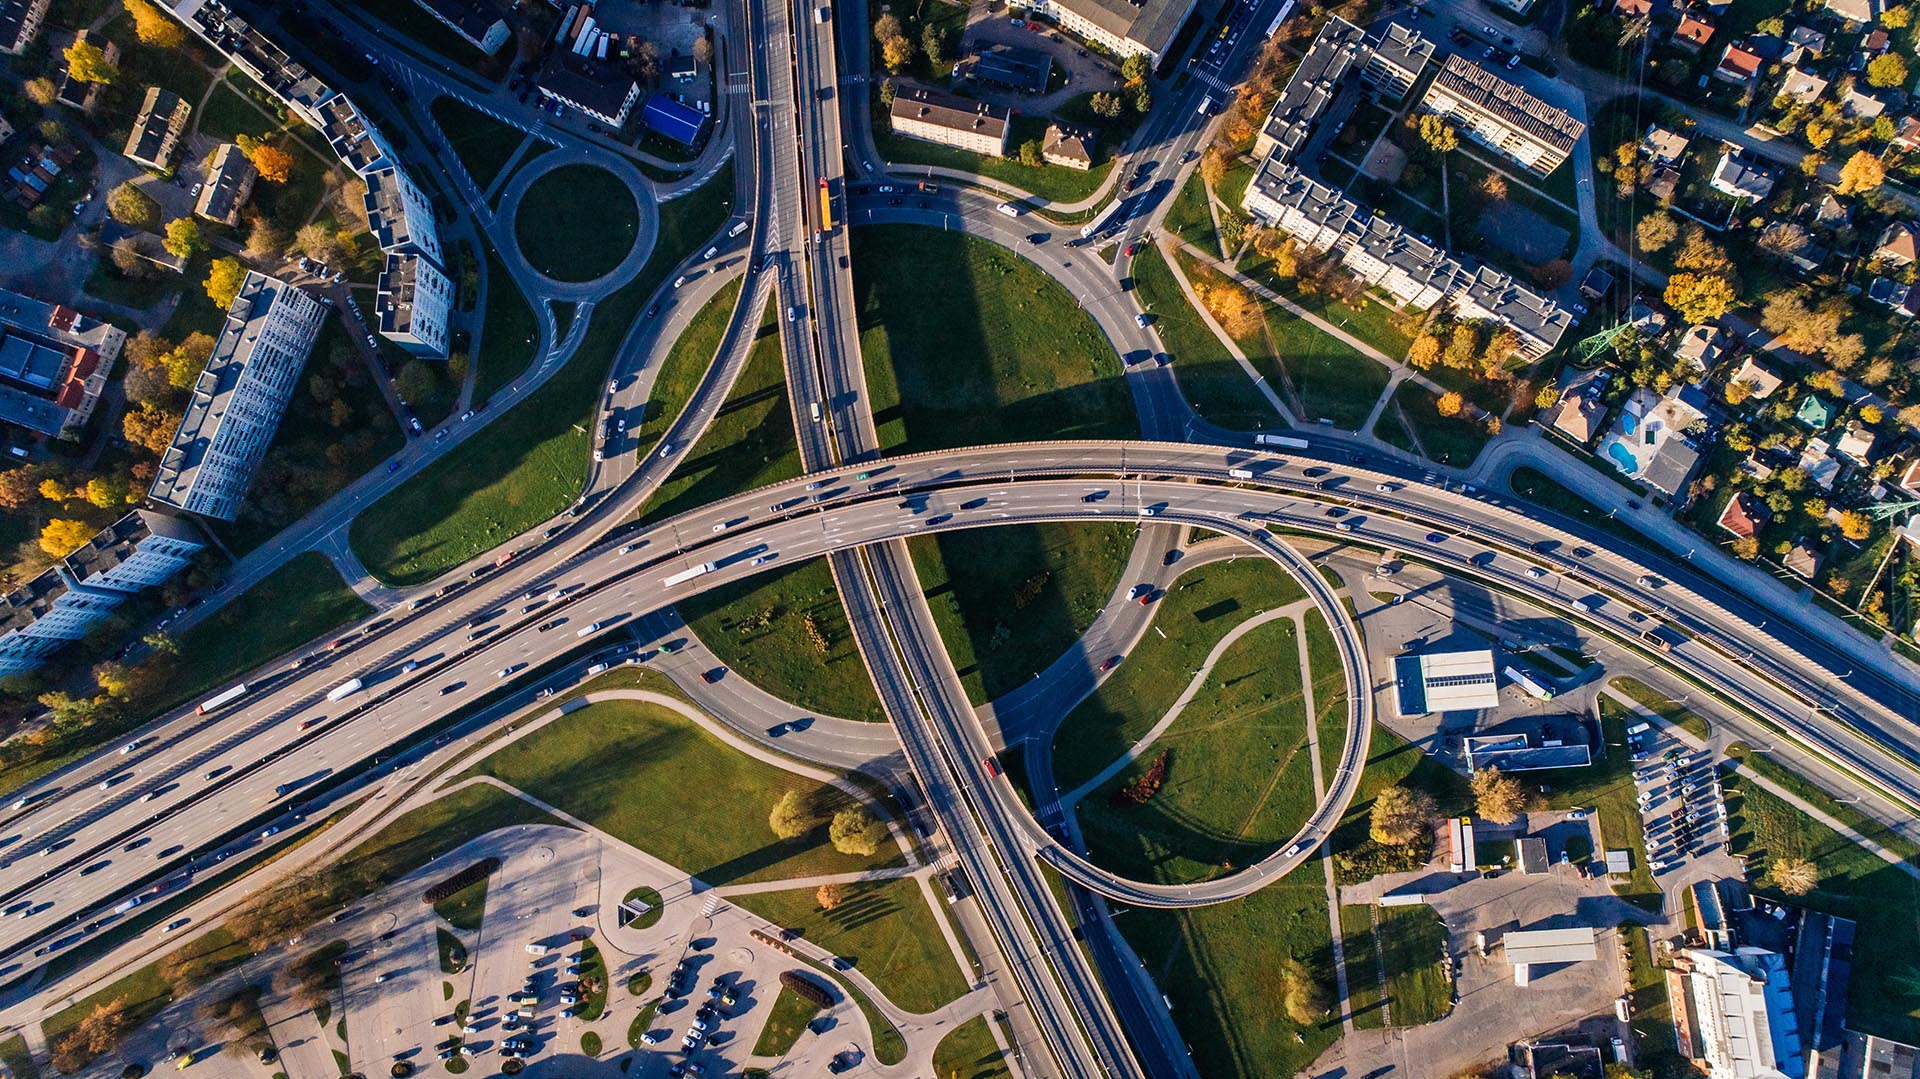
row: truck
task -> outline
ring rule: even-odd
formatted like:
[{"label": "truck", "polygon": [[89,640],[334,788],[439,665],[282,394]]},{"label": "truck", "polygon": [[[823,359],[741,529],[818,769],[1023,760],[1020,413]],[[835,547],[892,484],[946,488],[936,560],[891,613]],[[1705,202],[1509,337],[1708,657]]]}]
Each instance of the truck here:
[{"label": "truck", "polygon": [[712,562],[707,562],[687,570],[681,571],[663,578],[662,587],[670,587],[686,582],[710,572],[716,568],[716,564]]},{"label": "truck", "polygon": [[326,696],[329,701],[339,701],[363,689],[362,679],[356,677],[335,687],[328,692]]},{"label": "truck", "polygon": [[1573,601],[1572,605],[1584,613],[1592,614],[1607,602],[1603,595],[1596,593],[1592,593]]},{"label": "truck", "polygon": [[1520,686],[1530,695],[1542,701],[1554,699],[1556,692],[1527,671],[1516,665],[1508,664],[1502,672],[1514,683]]},{"label": "truck", "polygon": [[512,561],[515,555],[514,551],[508,551],[503,553],[497,557],[493,563],[493,567],[497,569],[505,566]]},{"label": "truck", "polygon": [[1111,225],[1117,222],[1121,214],[1122,209],[1126,204],[1126,200],[1121,200],[1111,204],[1092,221],[1082,228],[1079,236],[1083,239],[1088,239],[1105,230]]},{"label": "truck", "polygon": [[244,683],[240,683],[206,700],[196,707],[196,715],[204,715],[240,699],[248,693],[248,686]]},{"label": "truck", "polygon": [[1660,632],[1661,627],[1656,625],[1644,630],[1641,634],[1641,640],[1664,653],[1672,651],[1672,643],[1665,634]]},{"label": "truck", "polygon": [[1306,440],[1291,436],[1263,433],[1255,435],[1255,444],[1277,446],[1286,448],[1304,450],[1310,448],[1310,444]]},{"label": "truck", "polygon": [[1241,480],[1249,480],[1253,478],[1254,474],[1250,469],[1242,468],[1233,468],[1229,470],[1230,478]]},{"label": "truck", "polygon": [[820,207],[820,232],[824,234],[831,231],[834,227],[832,193],[829,180],[823,176],[818,182],[818,187]]}]

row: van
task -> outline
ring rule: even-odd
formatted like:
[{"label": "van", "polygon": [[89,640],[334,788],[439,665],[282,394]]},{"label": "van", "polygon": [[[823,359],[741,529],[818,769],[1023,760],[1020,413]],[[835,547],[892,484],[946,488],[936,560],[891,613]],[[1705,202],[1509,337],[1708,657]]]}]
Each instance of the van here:
[{"label": "van", "polygon": [[750,223],[746,220],[742,220],[734,225],[727,234],[730,238],[738,236],[748,228]]},{"label": "van", "polygon": [[530,943],[525,946],[525,950],[530,954],[536,956],[542,956],[548,953],[548,947],[539,943]]},{"label": "van", "polygon": [[821,412],[819,403],[817,402],[811,402],[809,406],[811,419],[814,422],[819,422],[821,418]]},{"label": "van", "polygon": [[601,662],[593,665],[588,668],[587,672],[590,676],[602,673],[609,669],[609,663]]},{"label": "van", "polygon": [[1234,479],[1247,480],[1253,478],[1253,471],[1243,468],[1234,468],[1229,470],[1229,476]]},{"label": "van", "polygon": [[830,18],[830,6],[822,5],[816,9],[815,14],[816,22],[820,24],[824,24],[828,22]]},{"label": "van", "polygon": [[1020,209],[1012,203],[1002,203],[997,206],[997,211],[1009,217],[1017,218],[1020,214]]}]

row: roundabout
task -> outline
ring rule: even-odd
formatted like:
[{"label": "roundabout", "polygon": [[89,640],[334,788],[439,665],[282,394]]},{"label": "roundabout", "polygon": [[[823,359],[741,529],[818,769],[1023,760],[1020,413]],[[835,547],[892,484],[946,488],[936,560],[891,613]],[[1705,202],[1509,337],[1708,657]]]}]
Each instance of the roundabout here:
[{"label": "roundabout", "polygon": [[512,221],[512,244],[500,244],[542,280],[546,300],[577,301],[598,299],[631,280],[646,264],[659,237],[658,206],[644,177],[629,163],[616,159],[588,161],[567,153],[551,153],[535,159],[514,175],[500,198],[499,221]]}]

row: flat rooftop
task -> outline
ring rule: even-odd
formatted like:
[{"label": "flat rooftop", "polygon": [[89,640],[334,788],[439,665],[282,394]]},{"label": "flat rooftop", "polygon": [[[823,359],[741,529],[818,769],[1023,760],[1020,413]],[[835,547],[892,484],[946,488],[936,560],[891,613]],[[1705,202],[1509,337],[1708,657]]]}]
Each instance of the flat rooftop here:
[{"label": "flat rooftop", "polygon": [[1513,965],[1556,964],[1596,960],[1599,955],[1593,927],[1508,932],[1501,941],[1508,962]]}]

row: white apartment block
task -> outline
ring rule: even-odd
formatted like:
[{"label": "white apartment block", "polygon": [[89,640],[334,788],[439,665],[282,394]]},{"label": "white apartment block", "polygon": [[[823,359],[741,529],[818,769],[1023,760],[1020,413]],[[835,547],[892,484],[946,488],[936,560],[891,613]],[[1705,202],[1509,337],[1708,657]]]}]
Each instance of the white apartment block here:
[{"label": "white apartment block", "polygon": [[1542,177],[1552,172],[1566,159],[1585,130],[1585,124],[1482,67],[1456,54],[1450,55],[1420,103],[1421,110],[1451,119],[1465,136],[1508,157]]},{"label": "white apartment block", "polygon": [[424,359],[445,360],[449,355],[450,319],[454,305],[455,285],[429,260],[416,254],[395,252],[387,255],[385,267],[379,279],[375,312],[379,332],[411,353]]},{"label": "white apartment block", "polygon": [[424,255],[437,264],[445,264],[432,208],[424,194],[405,173],[389,165],[366,174],[367,192],[364,201],[371,231],[382,250],[389,252],[412,252]]},{"label": "white apartment block", "polygon": [[901,85],[896,93],[890,110],[891,128],[896,134],[992,156],[1005,156],[1011,121],[1011,110],[919,86]]},{"label": "white apartment block", "polygon": [[1196,5],[1196,0],[1039,0],[1031,6],[1035,12],[1052,18],[1070,32],[1106,48],[1122,57],[1138,54],[1146,55],[1156,66]]},{"label": "white apartment block", "polygon": [[232,305],[211,357],[195,384],[184,417],[170,447],[165,452],[149,496],[157,503],[226,522],[236,520],[242,501],[299,384],[300,375],[328,312],[317,298],[278,279],[250,271]]},{"label": "white apartment block", "polygon": [[0,53],[19,55],[37,38],[52,0],[0,0]]}]

